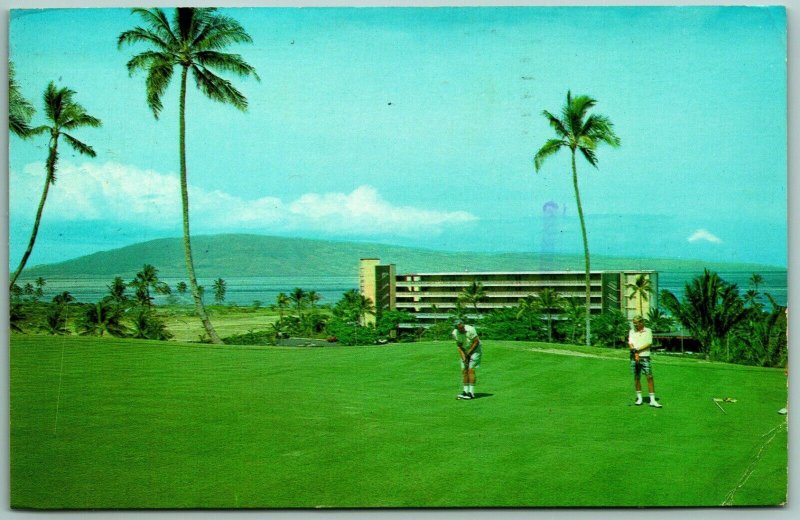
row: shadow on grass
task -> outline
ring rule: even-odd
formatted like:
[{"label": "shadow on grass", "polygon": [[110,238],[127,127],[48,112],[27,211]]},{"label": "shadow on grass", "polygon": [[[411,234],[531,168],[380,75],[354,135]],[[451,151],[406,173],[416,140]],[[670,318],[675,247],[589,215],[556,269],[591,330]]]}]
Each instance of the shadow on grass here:
[{"label": "shadow on grass", "polygon": [[[633,406],[644,407],[649,406],[650,402],[650,400],[649,396],[645,396],[644,398],[643,396],[643,401],[641,405],[636,405],[634,400],[632,400],[626,405],[629,406]],[[655,397],[655,401],[659,402],[661,401],[660,397]]]},{"label": "shadow on grass", "polygon": [[495,394],[487,393],[475,393],[473,399],[467,399],[470,400],[474,400],[484,398],[491,397]]}]

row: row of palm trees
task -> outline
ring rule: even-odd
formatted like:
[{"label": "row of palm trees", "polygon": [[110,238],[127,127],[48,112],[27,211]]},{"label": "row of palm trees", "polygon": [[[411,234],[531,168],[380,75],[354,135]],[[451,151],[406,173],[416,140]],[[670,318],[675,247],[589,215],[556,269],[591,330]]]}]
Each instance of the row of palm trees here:
[{"label": "row of palm trees", "polygon": [[[144,45],[147,49],[134,55],[127,63],[127,70],[131,76],[140,71],[145,73],[146,103],[157,120],[163,107],[162,99],[176,71],[180,73],[178,147],[184,252],[189,284],[197,313],[211,342],[222,343],[205,310],[200,289],[196,278],[192,252],[189,216],[188,177],[186,157],[186,101],[187,79],[190,74],[197,88],[212,100],[231,105],[244,112],[248,105],[246,97],[228,80],[218,75],[218,71],[259,79],[255,69],[239,55],[222,51],[231,45],[252,42],[251,38],[237,21],[219,13],[213,8],[176,8],[171,18],[160,8],[146,9],[137,8],[131,11],[141,19],[142,24],[120,34],[117,41],[118,48],[130,45]],[[10,281],[10,287],[14,286],[33,251],[49,189],[55,183],[61,138],[79,154],[96,157],[95,149],[68,133],[81,128],[101,126],[101,120],[88,114],[85,108],[75,101],[76,92],[66,87],[58,87],[52,81],[44,92],[44,113],[48,124],[31,127],[30,122],[35,112],[33,106],[20,93],[12,64],[9,79],[9,128],[12,133],[26,139],[49,133],[49,141],[44,188],[37,210],[29,243]]]}]

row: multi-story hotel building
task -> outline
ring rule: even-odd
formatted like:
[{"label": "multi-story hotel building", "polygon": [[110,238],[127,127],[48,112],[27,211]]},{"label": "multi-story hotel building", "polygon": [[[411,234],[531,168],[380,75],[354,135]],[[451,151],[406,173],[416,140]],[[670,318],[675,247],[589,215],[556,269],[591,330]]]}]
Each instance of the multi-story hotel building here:
[{"label": "multi-story hotel building", "polygon": [[[419,324],[424,326],[445,319],[452,314],[464,289],[474,282],[480,283],[486,296],[477,303],[477,314],[483,314],[497,308],[518,306],[521,298],[536,294],[547,287],[555,290],[562,298],[574,300],[581,305],[585,305],[585,273],[580,271],[494,272],[449,272],[394,274],[395,265],[381,265],[379,259],[361,259],[361,293],[375,302],[378,314],[385,309],[395,309],[408,312],[416,316]],[[658,272],[647,270],[627,270],[623,271],[591,271],[590,276],[591,313],[596,314],[618,308],[629,320],[641,312],[646,315],[652,307],[658,307]],[[650,279],[651,291],[647,298],[642,300],[629,287],[641,274]],[[466,306],[467,316],[476,320],[474,307]]]}]

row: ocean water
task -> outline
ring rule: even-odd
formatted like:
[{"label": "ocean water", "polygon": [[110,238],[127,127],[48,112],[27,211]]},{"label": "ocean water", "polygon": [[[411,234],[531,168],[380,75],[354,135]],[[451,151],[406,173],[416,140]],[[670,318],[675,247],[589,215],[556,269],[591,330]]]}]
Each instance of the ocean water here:
[{"label": "ocean water", "polygon": [[[335,304],[346,290],[358,289],[358,275],[333,277],[326,276],[292,277],[237,277],[225,278],[227,289],[224,303],[248,306],[259,300],[263,306],[274,304],[279,293],[289,293],[298,286],[306,291],[313,290],[318,292],[322,297],[320,304]],[[45,288],[44,302],[63,291],[69,291],[79,302],[95,302],[107,294],[107,287],[112,280],[82,278],[48,279]],[[769,293],[782,305],[786,304],[788,296],[787,271],[761,271],[764,282],[759,288],[760,293]],[[661,271],[659,275],[659,290],[666,289],[681,297],[683,293],[685,284],[699,273]],[[739,285],[741,295],[752,287],[749,281],[752,272],[718,272],[724,280]],[[175,289],[176,284],[186,278],[166,278],[162,280],[169,284],[173,290],[173,299],[190,305],[191,301],[189,294],[179,295]],[[213,279],[199,279],[199,283],[206,287],[205,302],[213,303]],[[156,305],[168,302],[168,297],[156,295]],[[129,294],[133,296],[133,291],[129,289]],[[767,299],[762,297],[765,304]]]}]

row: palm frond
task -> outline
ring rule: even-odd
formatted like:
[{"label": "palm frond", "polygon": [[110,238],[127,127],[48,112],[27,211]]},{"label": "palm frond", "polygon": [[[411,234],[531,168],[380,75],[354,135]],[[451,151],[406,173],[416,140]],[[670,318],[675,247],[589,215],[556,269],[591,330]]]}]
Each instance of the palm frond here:
[{"label": "palm frond", "polygon": [[171,47],[169,43],[164,41],[159,35],[148,29],[138,26],[133,29],[121,33],[117,42],[118,49],[121,49],[124,44],[132,45],[138,43],[149,43],[162,50],[167,50]]},{"label": "palm frond", "polygon": [[575,135],[580,134],[583,126],[583,121],[586,114],[596,103],[594,99],[586,95],[582,95],[574,98],[564,107],[563,112],[564,118],[570,131]]},{"label": "palm frond", "polygon": [[605,116],[597,114],[592,114],[587,119],[581,131],[582,134],[587,136],[596,142],[604,142],[614,147],[620,146],[621,142],[619,138],[613,131],[613,125],[609,119]]},{"label": "palm frond", "polygon": [[149,25],[153,33],[159,37],[163,41],[168,44],[178,44],[177,39],[163,10],[157,7],[152,9],[138,8],[133,8],[132,13],[137,14]]},{"label": "palm frond", "polygon": [[597,158],[595,153],[592,149],[581,147],[579,145],[579,149],[585,158],[592,166],[597,167]]},{"label": "palm frond", "polygon": [[590,137],[585,135],[579,135],[577,139],[577,146],[581,148],[585,148],[593,151],[596,149],[597,145],[596,141]]},{"label": "palm frond", "polygon": [[245,111],[248,105],[247,99],[228,81],[214,74],[206,68],[194,65],[192,68],[193,76],[197,86],[203,93],[213,100],[225,103],[229,103],[240,110]]},{"label": "palm frond", "polygon": [[550,139],[539,149],[534,158],[534,162],[535,170],[538,172],[544,160],[555,153],[563,147],[569,145],[562,139]]},{"label": "palm frond", "polygon": [[146,87],[147,103],[153,113],[157,120],[163,107],[161,99],[171,80],[173,72],[173,65],[170,63],[163,62],[154,64],[148,69],[148,75],[146,81]]},{"label": "palm frond", "polygon": [[172,54],[167,52],[151,51],[146,51],[132,57],[126,64],[130,77],[138,70],[147,70],[152,66],[158,64],[175,64],[176,62]]},{"label": "palm frond", "polygon": [[207,23],[201,32],[198,33],[193,42],[193,47],[203,50],[213,50],[220,49],[232,44],[241,43],[252,43],[252,39],[249,35],[237,21],[228,17],[217,15],[207,17]]},{"label": "palm frond", "polygon": [[209,67],[225,71],[232,72],[242,77],[253,75],[258,81],[260,79],[256,72],[254,67],[245,62],[240,55],[207,50],[198,52],[195,55],[198,63],[204,67]]},{"label": "palm frond", "polygon": [[567,137],[569,134],[568,130],[565,127],[563,121],[562,121],[554,115],[545,109],[542,113],[546,119],[547,118],[550,125],[556,132],[559,136],[563,137]]},{"label": "palm frond", "polygon": [[764,292],[765,295],[769,301],[772,307],[774,313],[775,312],[781,312],[786,309],[786,307],[779,304],[775,298],[769,293]]},{"label": "palm frond", "polygon": [[61,117],[63,106],[70,103],[74,92],[69,89],[64,87],[60,88],[56,86],[54,82],[51,81],[46,88],[43,96],[44,100],[45,114],[48,120],[58,124]]},{"label": "palm frond", "polygon": [[85,110],[79,105],[74,105],[74,113],[70,113],[69,118],[60,126],[65,129],[72,130],[81,127],[87,126],[95,128],[102,126],[101,120],[85,113]]},{"label": "palm frond", "polygon": [[29,135],[33,136],[51,132],[51,127],[45,125],[41,125],[30,129],[28,135]]},{"label": "palm frond", "polygon": [[9,130],[20,137],[28,137],[30,130],[29,123],[35,111],[33,105],[26,99],[22,95],[15,78],[15,71],[13,62],[9,62],[9,88],[8,92],[9,104]]},{"label": "palm frond", "polygon": [[62,135],[71,146],[74,149],[81,154],[90,156],[91,157],[96,157],[96,153],[92,147],[80,141],[69,134],[63,133]]},{"label": "palm frond", "polygon": [[180,42],[187,43],[193,42],[197,33],[202,32],[203,28],[206,24],[209,16],[215,9],[209,8],[177,7],[174,12],[172,27],[177,38]]}]

